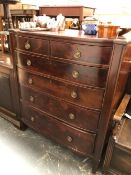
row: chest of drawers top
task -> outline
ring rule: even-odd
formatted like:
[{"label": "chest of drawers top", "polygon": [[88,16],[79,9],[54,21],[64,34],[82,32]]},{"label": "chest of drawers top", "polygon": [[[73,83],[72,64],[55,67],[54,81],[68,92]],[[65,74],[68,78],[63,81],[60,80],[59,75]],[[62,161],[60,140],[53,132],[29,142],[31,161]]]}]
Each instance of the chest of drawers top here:
[{"label": "chest of drawers top", "polygon": [[28,32],[16,32],[16,40],[17,46],[14,46],[20,51],[28,51],[28,53],[40,55],[45,56],[49,56],[52,58],[62,58],[71,62],[75,62],[86,65],[93,65],[91,64],[100,65],[109,65],[112,51],[112,46],[113,41],[111,39],[110,41],[106,39],[99,39],[95,37],[85,36],[84,34],[80,34],[79,32],[75,30],[70,30],[72,31],[66,30],[68,31],[60,32],[32,32],[34,33]]}]

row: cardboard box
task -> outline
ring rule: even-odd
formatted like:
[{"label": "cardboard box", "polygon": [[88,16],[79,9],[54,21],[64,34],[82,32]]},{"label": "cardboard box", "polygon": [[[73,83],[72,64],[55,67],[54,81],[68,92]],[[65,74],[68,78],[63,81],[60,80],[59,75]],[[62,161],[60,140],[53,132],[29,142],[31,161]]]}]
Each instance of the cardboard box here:
[{"label": "cardboard box", "polygon": [[39,9],[36,5],[26,4],[19,3],[15,4],[10,4],[9,6],[10,10],[19,10],[17,9],[21,10],[25,10],[29,9],[34,10],[38,10]]}]

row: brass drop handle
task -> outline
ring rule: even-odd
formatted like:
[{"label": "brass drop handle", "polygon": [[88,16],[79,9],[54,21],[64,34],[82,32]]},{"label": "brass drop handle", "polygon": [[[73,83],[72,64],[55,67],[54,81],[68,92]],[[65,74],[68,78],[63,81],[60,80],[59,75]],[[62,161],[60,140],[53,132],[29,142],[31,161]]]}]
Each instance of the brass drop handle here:
[{"label": "brass drop handle", "polygon": [[29,102],[34,102],[34,97],[32,96],[30,96],[29,100],[31,101]]},{"label": "brass drop handle", "polygon": [[31,60],[28,59],[27,61],[27,65],[30,66],[31,66]]},{"label": "brass drop handle", "polygon": [[73,140],[74,139],[70,136],[67,136],[67,140],[68,142],[72,142]]},{"label": "brass drop handle", "polygon": [[77,71],[73,71],[72,74],[73,78],[78,78],[79,76],[79,72]]},{"label": "brass drop handle", "polygon": [[70,120],[74,120],[75,119],[75,115],[73,113],[69,113],[69,118]]},{"label": "brass drop handle", "polygon": [[28,50],[32,47],[31,46],[28,40],[25,44],[25,49]]},{"label": "brass drop handle", "polygon": [[78,48],[77,49],[74,54],[74,58],[77,59],[79,59],[81,57],[81,53]]},{"label": "brass drop handle", "polygon": [[35,118],[33,117],[31,117],[31,121],[34,122],[35,120]]},{"label": "brass drop handle", "polygon": [[33,79],[31,78],[29,78],[28,81],[29,84],[33,84]]},{"label": "brass drop handle", "polygon": [[76,95],[78,94],[74,91],[71,92],[71,97],[75,99],[76,99],[78,95]]}]

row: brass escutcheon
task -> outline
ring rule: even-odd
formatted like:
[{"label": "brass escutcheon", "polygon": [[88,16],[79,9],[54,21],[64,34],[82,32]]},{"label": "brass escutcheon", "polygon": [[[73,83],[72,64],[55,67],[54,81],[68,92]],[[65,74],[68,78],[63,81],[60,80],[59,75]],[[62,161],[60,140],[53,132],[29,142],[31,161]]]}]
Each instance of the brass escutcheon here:
[{"label": "brass escutcheon", "polygon": [[32,96],[30,96],[30,101],[33,102],[34,102],[34,97]]},{"label": "brass escutcheon", "polygon": [[67,140],[68,142],[72,142],[72,140],[73,140],[71,136],[67,136]]},{"label": "brass escutcheon", "polygon": [[77,99],[77,93],[74,91],[71,92],[71,97],[75,99],[76,97]]},{"label": "brass escutcheon", "polygon": [[74,58],[79,59],[81,57],[81,53],[78,48],[77,49],[74,54]]},{"label": "brass escutcheon", "polygon": [[73,78],[78,78],[79,76],[79,72],[77,71],[73,71],[72,74]]},{"label": "brass escutcheon", "polygon": [[31,60],[28,59],[27,61],[27,65],[30,66],[31,66]]},{"label": "brass escutcheon", "polygon": [[32,78],[29,78],[28,81],[29,84],[33,84],[33,82]]},{"label": "brass escutcheon", "polygon": [[28,40],[25,44],[25,49],[28,50],[32,47],[31,46]]},{"label": "brass escutcheon", "polygon": [[31,121],[34,122],[35,118],[33,117],[31,117]]},{"label": "brass escutcheon", "polygon": [[74,120],[75,119],[75,115],[72,113],[69,114],[69,119]]}]

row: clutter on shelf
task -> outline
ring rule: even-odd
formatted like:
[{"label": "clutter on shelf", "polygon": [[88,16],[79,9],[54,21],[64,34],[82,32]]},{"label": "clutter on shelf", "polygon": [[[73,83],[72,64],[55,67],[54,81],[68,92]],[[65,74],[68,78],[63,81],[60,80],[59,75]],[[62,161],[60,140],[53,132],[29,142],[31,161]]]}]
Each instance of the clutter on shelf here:
[{"label": "clutter on shelf", "polygon": [[46,16],[45,14],[42,16],[35,16],[34,14],[32,21],[30,22],[20,22],[19,25],[19,29],[23,30],[26,29],[31,29],[31,30],[35,29],[38,30],[36,29],[41,30],[47,30],[45,29],[52,31],[60,31],[65,29],[65,17],[61,14],[59,14],[56,18],[52,18],[48,16]]}]

